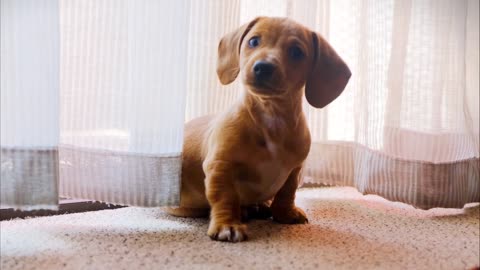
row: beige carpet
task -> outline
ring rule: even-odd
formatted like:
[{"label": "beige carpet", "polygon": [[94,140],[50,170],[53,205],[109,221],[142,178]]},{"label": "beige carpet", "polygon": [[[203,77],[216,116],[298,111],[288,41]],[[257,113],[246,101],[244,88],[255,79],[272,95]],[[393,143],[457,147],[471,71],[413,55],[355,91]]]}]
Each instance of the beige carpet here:
[{"label": "beige carpet", "polygon": [[248,242],[232,244],[211,241],[206,235],[207,219],[187,219],[170,217],[158,209],[126,208],[93,212],[1,222],[1,269],[178,269],[347,269],[470,269],[479,264],[479,228],[480,209],[478,204],[471,204],[463,209],[433,209],[428,211],[418,210],[404,204],[388,202],[376,196],[363,196],[351,188],[310,188],[299,190],[297,203],[305,209],[310,221],[309,225],[282,225],[267,221],[254,221],[249,224],[250,238]]}]

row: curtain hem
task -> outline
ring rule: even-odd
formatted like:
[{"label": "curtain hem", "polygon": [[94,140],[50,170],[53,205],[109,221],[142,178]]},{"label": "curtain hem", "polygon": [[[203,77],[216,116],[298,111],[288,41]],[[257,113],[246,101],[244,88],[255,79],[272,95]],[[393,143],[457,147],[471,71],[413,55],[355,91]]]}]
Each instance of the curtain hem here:
[{"label": "curtain hem", "polygon": [[58,170],[58,151],[56,147],[49,148],[43,147],[39,149],[10,147],[1,147],[1,177],[0,208],[11,208],[23,210],[50,209],[55,210],[58,206],[58,189],[57,185],[59,177]]},{"label": "curtain hem", "polygon": [[62,145],[59,150],[60,156],[60,196],[67,198],[86,199],[109,203],[124,205],[146,207],[177,206],[179,202],[181,169],[181,154],[174,156],[164,156],[140,155],[111,151],[95,150]]},{"label": "curtain hem", "polygon": [[304,183],[313,184],[321,184],[356,187],[362,194],[376,194],[389,200],[407,203],[422,209],[428,209],[437,207],[452,208],[462,208],[465,204],[480,201],[480,159],[476,157],[454,162],[437,164],[428,162],[405,160],[391,157],[357,144],[346,143],[342,144],[331,144],[313,143],[304,171]]}]

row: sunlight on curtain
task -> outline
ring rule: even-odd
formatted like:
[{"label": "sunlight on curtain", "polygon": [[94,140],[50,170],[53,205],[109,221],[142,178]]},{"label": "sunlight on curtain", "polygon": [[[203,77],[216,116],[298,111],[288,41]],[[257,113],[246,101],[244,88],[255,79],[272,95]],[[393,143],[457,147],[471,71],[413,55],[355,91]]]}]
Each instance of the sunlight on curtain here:
[{"label": "sunlight on curtain", "polygon": [[1,0],[1,206],[25,209],[56,208],[59,196],[141,206],[178,205],[179,198],[182,146],[187,74],[187,53],[190,1],[110,0],[95,1],[91,0]]},{"label": "sunlight on curtain", "polygon": [[[215,60],[210,58],[222,35],[258,16],[288,16],[321,33],[349,65],[353,75],[346,89],[338,99],[324,109],[318,110],[304,102],[304,108],[309,124],[313,142],[304,172],[304,181],[308,183],[356,186],[364,194],[375,193],[392,200],[402,201],[424,208],[439,206],[450,207],[461,207],[466,203],[480,200],[480,184],[479,137],[478,34],[479,30],[478,1],[393,1],[352,1],[348,0],[324,1],[294,0],[262,1],[244,0],[221,6],[222,1],[210,1],[202,7],[210,11],[208,19],[215,18],[213,25],[222,25],[224,31],[205,31],[202,39],[191,40],[189,45],[190,55],[198,55],[209,49],[209,60],[190,62],[205,71],[201,76],[189,75],[188,97],[201,90],[209,98],[189,99],[186,120],[224,110],[240,96],[241,88],[238,81],[228,86],[220,86],[215,74]],[[205,16],[192,17],[191,25],[202,25],[208,20]],[[207,46],[199,48],[199,40]]]},{"label": "sunlight on curtain", "polygon": [[187,69],[187,45],[189,21],[189,1],[185,1],[81,0],[60,0],[61,50],[61,83],[60,190],[60,196],[90,199],[130,205],[148,206],[171,205],[178,202],[180,184],[181,150],[183,139],[183,126]]},{"label": "sunlight on curtain", "polygon": [[1,0],[1,206],[21,208],[55,208],[59,191],[61,196],[143,206],[171,205],[178,203],[183,129],[184,122],[203,115],[217,113],[229,107],[241,94],[241,84],[237,81],[227,86],[220,85],[215,71],[218,42],[222,36],[258,16],[288,16],[322,34],[349,65],[353,75],[346,89],[339,98],[324,109],[314,109],[304,102],[304,109],[312,135],[312,147],[304,169],[305,183],[353,186],[365,194],[378,194],[388,199],[409,203],[421,208],[442,207],[461,207],[466,203],[480,200],[479,107],[479,2],[475,0],[386,0],[382,1],[322,0],[215,0],[205,1],[97,0]]}]

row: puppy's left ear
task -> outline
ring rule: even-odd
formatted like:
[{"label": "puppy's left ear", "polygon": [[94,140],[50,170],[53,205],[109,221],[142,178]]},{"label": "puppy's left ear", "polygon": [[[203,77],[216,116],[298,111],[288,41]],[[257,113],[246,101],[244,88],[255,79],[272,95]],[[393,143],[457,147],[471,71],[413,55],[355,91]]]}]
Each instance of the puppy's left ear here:
[{"label": "puppy's left ear", "polygon": [[338,97],[342,92],[346,86],[351,75],[351,71],[346,64],[329,44],[319,34],[312,32],[312,36],[314,52],[313,56],[314,58],[311,73],[307,79],[305,87],[305,93],[307,101],[314,107],[319,108],[323,108]]},{"label": "puppy's left ear", "polygon": [[226,35],[220,40],[218,48],[217,70],[217,74],[222,84],[228,84],[234,81],[238,74],[240,70],[239,65],[239,60],[241,45],[244,38],[250,30],[256,23],[260,18],[260,16],[250,22],[241,26],[241,27],[234,31]]}]

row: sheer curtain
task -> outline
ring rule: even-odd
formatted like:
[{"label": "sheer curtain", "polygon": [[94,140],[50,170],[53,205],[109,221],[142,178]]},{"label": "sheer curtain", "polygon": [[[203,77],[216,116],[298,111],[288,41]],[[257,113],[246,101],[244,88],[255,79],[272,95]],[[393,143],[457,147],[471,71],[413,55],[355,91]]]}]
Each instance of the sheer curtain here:
[{"label": "sheer curtain", "polygon": [[179,191],[187,67],[187,46],[190,1],[110,0],[1,0],[1,151],[1,206],[25,209],[38,208],[56,208],[59,196],[103,201],[113,203],[144,206],[172,205],[178,203]]},{"label": "sheer curtain", "polygon": [[421,208],[442,207],[461,207],[466,203],[480,200],[479,121],[479,26],[478,1],[432,1],[359,1],[337,0],[333,1],[285,0],[228,1],[192,2],[191,21],[191,33],[189,43],[189,65],[186,119],[218,112],[228,107],[240,94],[238,82],[226,87],[220,85],[215,75],[215,53],[218,41],[223,34],[258,16],[288,16],[323,34],[348,64],[353,75],[346,89],[338,99],[324,109],[314,109],[305,102],[304,109],[308,119],[313,141],[304,172],[304,183],[353,186],[365,194],[378,194],[388,199],[405,202]]},{"label": "sheer curtain", "polygon": [[189,20],[189,1],[113,0],[66,0],[60,2],[60,28],[61,38],[60,123],[61,127],[60,146],[60,196],[82,198],[132,205],[147,206],[169,205],[178,203],[181,161],[181,148],[183,141],[183,127],[187,61],[186,55]]},{"label": "sheer curtain", "polygon": [[461,207],[466,203],[480,200],[479,121],[479,6],[476,0],[384,1],[312,0],[155,1],[151,0],[1,0],[1,205],[19,208],[55,208],[59,196],[90,199],[131,205],[157,206],[177,203],[180,179],[182,133],[184,121],[226,109],[241,93],[239,82],[223,87],[218,81],[215,70],[218,41],[226,33],[257,16],[288,16],[323,34],[348,64],[353,74],[345,92],[330,105],[320,110],[304,105],[313,141],[304,172],[304,183],[354,186],[365,194],[378,194],[388,199],[405,202],[421,208],[442,207]]},{"label": "sheer curtain", "polygon": [[55,208],[58,201],[58,193],[57,182],[58,178],[59,108],[59,99],[60,79],[58,62],[60,57],[59,44],[59,23],[58,2],[46,0],[36,1],[9,1],[1,0],[0,4],[0,79],[1,105],[0,109],[1,173],[1,183],[0,202],[2,207],[41,208],[50,209]]}]

